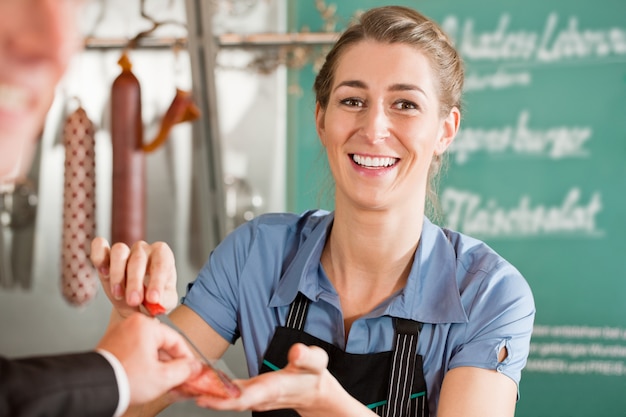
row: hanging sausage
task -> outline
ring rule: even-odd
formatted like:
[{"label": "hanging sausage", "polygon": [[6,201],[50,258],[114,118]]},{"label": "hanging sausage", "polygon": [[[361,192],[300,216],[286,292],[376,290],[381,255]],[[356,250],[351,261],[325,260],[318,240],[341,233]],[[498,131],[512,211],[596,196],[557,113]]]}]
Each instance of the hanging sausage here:
[{"label": "hanging sausage", "polygon": [[63,132],[63,140],[65,148],[63,208],[62,251],[62,293],[65,299],[71,304],[79,306],[84,305],[94,298],[98,287],[98,280],[96,272],[89,259],[89,250],[91,241],[95,235],[95,127],[81,106],[68,116],[65,122]]},{"label": "hanging sausage", "polygon": [[152,152],[159,148],[167,139],[171,129],[174,125],[185,122],[195,120],[200,117],[200,112],[194,101],[191,93],[177,88],[175,96],[161,121],[160,128],[155,138],[150,143],[143,145],[144,152]]},{"label": "hanging sausage", "polygon": [[122,242],[130,246],[137,241],[145,239],[145,201],[146,197],[145,184],[145,157],[142,149],[143,133],[141,102],[141,91],[139,82],[132,71],[132,65],[126,52],[124,52],[118,63],[122,67],[122,72],[113,82],[111,99],[112,105],[111,114],[112,162],[112,205],[111,228],[111,243]]}]

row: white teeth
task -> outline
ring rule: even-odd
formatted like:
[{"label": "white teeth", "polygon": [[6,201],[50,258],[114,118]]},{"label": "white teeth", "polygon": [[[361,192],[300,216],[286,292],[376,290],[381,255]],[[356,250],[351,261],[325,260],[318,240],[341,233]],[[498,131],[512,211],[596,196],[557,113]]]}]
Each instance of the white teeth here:
[{"label": "white teeth", "polygon": [[394,165],[398,160],[397,158],[387,157],[364,157],[353,153],[352,158],[354,162],[361,166],[371,168],[388,167]]},{"label": "white teeth", "polygon": [[28,93],[26,89],[21,88],[9,85],[0,84],[0,108],[2,108],[20,111],[26,108],[28,99]]}]

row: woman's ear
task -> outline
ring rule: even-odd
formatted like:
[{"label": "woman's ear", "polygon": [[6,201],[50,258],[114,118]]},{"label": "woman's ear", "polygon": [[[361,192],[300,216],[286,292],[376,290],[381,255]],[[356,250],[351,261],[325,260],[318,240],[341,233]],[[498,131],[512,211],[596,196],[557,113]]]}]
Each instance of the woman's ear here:
[{"label": "woman's ear", "polygon": [[453,107],[447,117],[443,121],[442,125],[439,139],[435,146],[435,154],[440,155],[444,153],[453,141],[458,131],[460,125],[460,121],[461,117],[459,109],[457,107]]},{"label": "woman's ear", "polygon": [[323,147],[324,146],[325,148],[324,135],[325,131],[324,124],[324,113],[325,113],[321,106],[319,102],[316,102],[315,114],[316,128],[317,133]]}]

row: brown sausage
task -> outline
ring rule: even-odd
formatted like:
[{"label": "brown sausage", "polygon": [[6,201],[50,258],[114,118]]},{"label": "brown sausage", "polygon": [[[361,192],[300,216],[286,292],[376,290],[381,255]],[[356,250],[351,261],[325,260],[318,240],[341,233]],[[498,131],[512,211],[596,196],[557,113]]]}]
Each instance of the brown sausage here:
[{"label": "brown sausage", "polygon": [[142,150],[143,132],[141,105],[141,93],[139,81],[131,71],[132,66],[126,53],[118,60],[123,72],[114,80],[112,87],[111,131],[113,156],[112,189],[111,243],[124,242],[130,246],[136,241],[145,239],[145,156]]},{"label": "brown sausage", "polygon": [[69,115],[65,122],[63,136],[65,148],[63,224],[62,237],[62,293],[64,297],[70,304],[81,306],[93,299],[96,294],[98,286],[98,280],[96,272],[89,259],[90,242],[95,237],[95,211],[96,207],[95,198],[95,128],[83,108],[79,107],[76,111]]},{"label": "brown sausage", "polygon": [[181,90],[177,89],[173,100],[161,121],[160,128],[155,138],[149,143],[143,145],[143,150],[148,153],[156,150],[166,141],[170,132],[174,125],[181,123],[198,119],[200,116],[200,111],[194,102],[191,92]]}]

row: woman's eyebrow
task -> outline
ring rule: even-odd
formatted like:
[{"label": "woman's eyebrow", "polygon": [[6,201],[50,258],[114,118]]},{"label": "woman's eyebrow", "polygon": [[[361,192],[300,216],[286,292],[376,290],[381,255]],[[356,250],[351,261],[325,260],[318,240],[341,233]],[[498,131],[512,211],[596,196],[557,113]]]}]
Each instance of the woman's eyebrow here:
[{"label": "woman's eyebrow", "polygon": [[[388,90],[391,91],[415,91],[420,93],[425,96],[428,96],[423,89],[418,86],[414,84],[404,83],[398,83],[390,86]],[[347,80],[339,83],[334,89],[335,91],[341,87],[350,87],[362,89],[367,89],[367,85],[365,82],[358,80]]]},{"label": "woman's eyebrow", "polygon": [[399,83],[397,84],[393,84],[389,89],[389,91],[415,91],[420,93],[425,96],[427,96],[426,92],[423,89],[416,85],[412,84],[403,83]]},{"label": "woman's eyebrow", "polygon": [[358,80],[348,80],[341,82],[333,89],[335,90],[339,89],[338,88],[346,86],[347,87],[351,87],[355,88],[366,89],[367,85],[362,81]]}]

